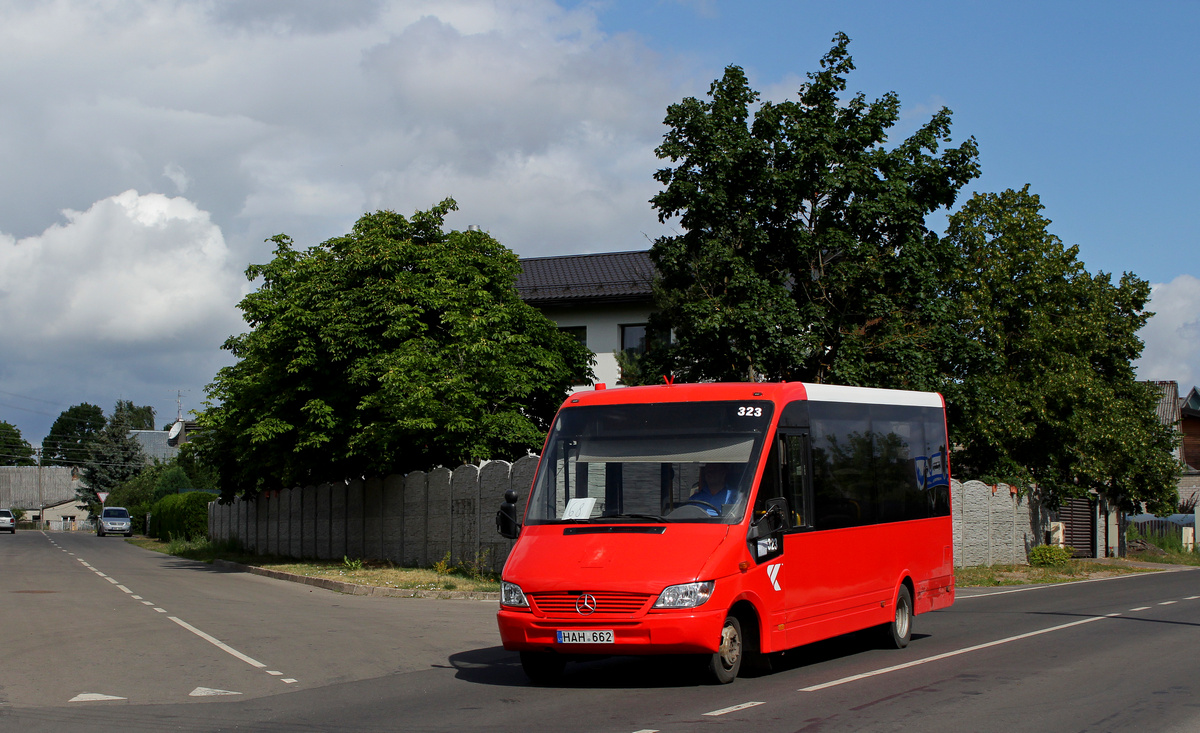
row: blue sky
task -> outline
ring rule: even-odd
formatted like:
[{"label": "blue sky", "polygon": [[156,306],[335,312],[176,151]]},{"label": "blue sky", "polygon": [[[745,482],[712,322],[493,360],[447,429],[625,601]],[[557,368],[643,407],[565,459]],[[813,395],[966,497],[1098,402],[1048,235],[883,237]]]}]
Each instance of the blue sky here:
[{"label": "blue sky", "polygon": [[235,304],[246,291],[245,266],[269,258],[265,238],[284,231],[305,247],[346,232],[362,213],[384,207],[408,214],[452,195],[461,205],[449,226],[479,225],[523,256],[640,249],[666,230],[648,206],[666,106],[686,96],[702,96],[727,64],[740,64],[766,100],[792,96],[841,30],[849,35],[856,66],[848,87],[873,99],[894,90],[904,106],[894,140],[911,132],[943,105],[954,111],[954,139],[977,138],[983,174],[970,190],[995,191],[1031,184],[1061,240],[1077,246],[1089,271],[1133,272],[1155,285],[1140,376],[1200,384],[1200,268],[1193,244],[1200,58],[1190,37],[1200,18],[1200,4],[1037,3],[620,1],[348,0],[338,3],[294,0],[0,2],[0,256],[0,415],[37,445],[61,410],[85,400],[110,410],[118,398],[156,406],[161,424],[174,417],[178,393],[185,411],[201,407],[204,387],[228,358],[219,345],[243,327]]}]

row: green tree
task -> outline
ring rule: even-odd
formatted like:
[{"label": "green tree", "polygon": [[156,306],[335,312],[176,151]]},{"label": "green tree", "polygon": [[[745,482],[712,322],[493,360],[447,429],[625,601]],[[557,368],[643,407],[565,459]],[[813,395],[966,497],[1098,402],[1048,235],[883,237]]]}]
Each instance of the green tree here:
[{"label": "green tree", "polygon": [[155,430],[155,409],[151,406],[138,406],[128,400],[118,400],[113,414],[120,414],[127,423],[130,430]]},{"label": "green tree", "polygon": [[1051,505],[1094,490],[1128,510],[1140,501],[1162,510],[1173,504],[1179,467],[1171,456],[1174,432],[1156,417],[1157,394],[1137,380],[1132,366],[1143,346],[1136,334],[1148,318],[1149,284],[1127,272],[1116,285],[1106,273],[1089,274],[1078,259],[1078,246],[1066,247],[1049,229],[1039,198],[1026,187],[997,194],[977,194],[949,219],[948,237],[962,255],[949,280],[948,294],[962,338],[946,389],[953,442],[963,447],[955,453],[955,472],[1025,487],[1036,485]]},{"label": "green tree", "polygon": [[950,139],[951,113],[943,108],[911,136],[889,148],[887,132],[898,120],[900,104],[894,92],[868,103],[862,94],[842,100],[847,74],[854,68],[845,34],[840,34],[795,101],[764,102],[751,114],[759,98],[738,66],[730,66],[710,88],[711,102],[688,98],[669,107],[665,121],[669,129],[656,153],[673,164],[654,175],[665,188],[651,200],[662,222],[677,216],[684,233],[658,239],[650,252],[659,272],[657,328],[674,330],[673,344],[647,356],[659,361],[651,373],[675,372],[681,379],[741,380],[763,378],[893,387],[935,388],[949,338],[942,274],[954,261],[955,251],[925,226],[926,215],[952,205],[961,187],[979,173],[974,139],[937,153]]},{"label": "green tree", "polygon": [[185,470],[177,464],[167,467],[157,477],[154,488],[154,499],[156,500],[170,494],[183,493],[192,490],[192,484]]},{"label": "green tree", "polygon": [[99,503],[96,491],[111,491],[138,474],[147,466],[148,460],[136,439],[130,437],[131,422],[137,415],[137,411],[129,409],[130,403],[118,400],[113,413],[108,419],[104,427],[88,445],[88,460],[84,463],[83,480],[84,486],[77,491],[78,499],[94,504]]},{"label": "green tree", "polygon": [[73,466],[83,465],[88,456],[88,444],[103,428],[106,422],[102,408],[85,402],[71,407],[63,411],[55,421],[42,443],[44,465]]},{"label": "green tree", "polygon": [[458,207],[449,198],[428,211],[418,211],[410,218],[386,210],[362,216],[349,234],[300,252],[286,235],[274,236],[275,256],[269,264],[249,266],[247,276],[262,283],[239,306],[252,330],[225,342],[238,363],[222,369],[210,386],[197,443],[202,458],[217,471],[223,497],[302,483],[405,471],[478,458],[515,455],[539,444],[558,405],[578,375],[591,375],[589,351],[516,296],[515,282],[520,266],[514,254],[484,232],[443,232],[444,216]]},{"label": "green tree", "polygon": [[34,458],[34,451],[28,442],[24,440],[18,428],[8,422],[0,421],[0,465],[9,466],[32,466],[37,464]]}]

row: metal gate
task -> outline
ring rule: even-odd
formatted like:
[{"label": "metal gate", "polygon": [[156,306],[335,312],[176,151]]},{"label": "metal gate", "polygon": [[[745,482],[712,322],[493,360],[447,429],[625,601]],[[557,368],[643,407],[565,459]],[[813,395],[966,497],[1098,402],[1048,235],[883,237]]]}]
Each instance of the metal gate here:
[{"label": "metal gate", "polygon": [[1095,505],[1087,499],[1073,498],[1064,502],[1058,512],[1060,520],[1064,525],[1064,543],[1073,549],[1073,557],[1096,557],[1095,541],[1096,535],[1096,516]]}]

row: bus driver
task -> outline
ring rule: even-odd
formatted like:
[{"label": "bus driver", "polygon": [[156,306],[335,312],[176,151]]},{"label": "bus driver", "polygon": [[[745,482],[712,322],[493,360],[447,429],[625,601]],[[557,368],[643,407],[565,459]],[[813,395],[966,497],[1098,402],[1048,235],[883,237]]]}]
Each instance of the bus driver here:
[{"label": "bus driver", "polygon": [[737,503],[739,496],[738,486],[741,472],[738,468],[725,463],[708,463],[701,466],[701,474],[696,490],[689,498],[688,502],[696,502],[711,516],[718,516],[725,505]]}]

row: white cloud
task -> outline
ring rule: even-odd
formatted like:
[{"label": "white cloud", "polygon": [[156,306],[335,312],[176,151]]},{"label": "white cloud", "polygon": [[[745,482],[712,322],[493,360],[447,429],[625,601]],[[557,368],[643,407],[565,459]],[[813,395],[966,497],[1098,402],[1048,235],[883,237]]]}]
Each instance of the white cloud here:
[{"label": "white cloud", "polygon": [[[227,336],[244,330],[235,307],[246,285],[240,274],[248,264],[269,259],[265,238],[284,231],[303,248],[347,232],[362,213],[384,207],[408,214],[452,195],[460,205],[449,226],[479,225],[524,256],[642,248],[663,230],[649,204],[666,106],[682,97],[670,70],[637,37],[602,33],[589,2],[567,10],[550,0],[367,0],[330,3],[301,0],[182,0],[178,2],[51,0],[35,3],[0,3],[0,207],[0,375],[7,391],[69,406],[85,399],[109,407],[118,396],[148,404],[179,388],[190,390],[192,408],[228,354],[218,348]],[[34,441],[49,424],[25,430]]]},{"label": "white cloud", "polygon": [[53,225],[40,234],[18,240],[9,235],[0,235],[0,321],[6,325],[0,337],[4,350],[42,349],[54,354],[93,353],[114,345],[147,345],[204,335],[210,338],[236,327],[236,305],[245,279],[239,277],[219,227],[212,222],[209,214],[185,199],[129,191],[97,202],[85,211],[63,211],[67,223]]},{"label": "white cloud", "polygon": [[1169,283],[1153,285],[1148,310],[1155,313],[1139,333],[1145,344],[1142,358],[1136,363],[1139,378],[1146,380],[1173,380],[1179,382],[1182,392],[1200,383],[1200,278],[1185,274],[1177,277]]}]

